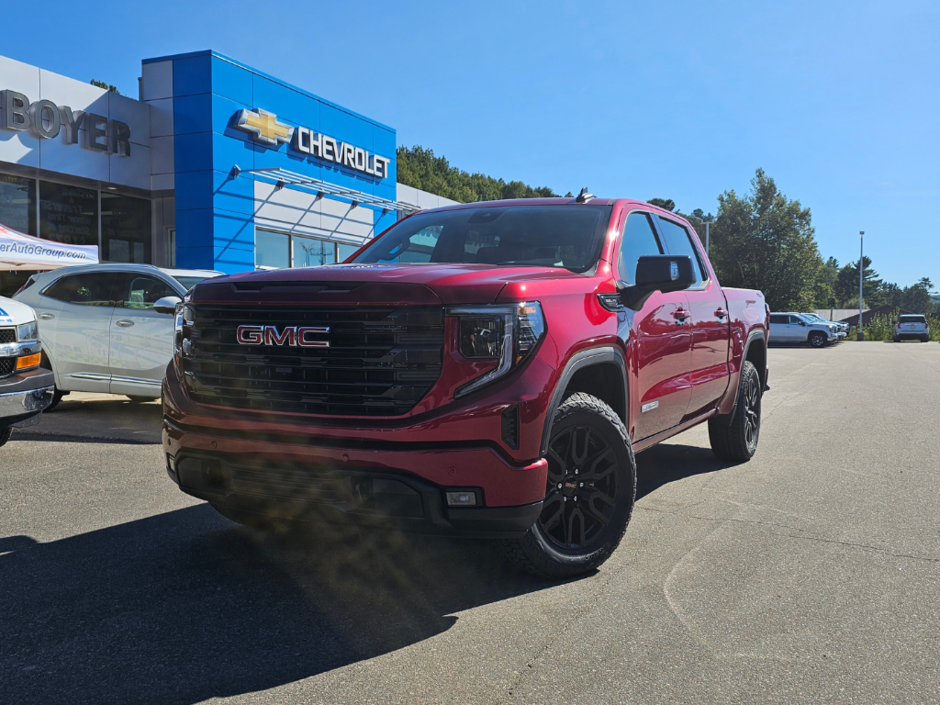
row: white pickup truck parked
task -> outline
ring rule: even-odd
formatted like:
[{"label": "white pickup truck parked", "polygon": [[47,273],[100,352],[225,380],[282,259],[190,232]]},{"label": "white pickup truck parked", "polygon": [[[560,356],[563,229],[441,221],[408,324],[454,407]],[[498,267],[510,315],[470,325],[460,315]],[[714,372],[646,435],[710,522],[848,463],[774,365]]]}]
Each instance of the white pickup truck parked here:
[{"label": "white pickup truck parked", "polygon": [[31,425],[52,400],[54,388],[53,372],[40,367],[41,352],[36,315],[31,307],[0,296],[0,447],[9,440],[13,426]]}]

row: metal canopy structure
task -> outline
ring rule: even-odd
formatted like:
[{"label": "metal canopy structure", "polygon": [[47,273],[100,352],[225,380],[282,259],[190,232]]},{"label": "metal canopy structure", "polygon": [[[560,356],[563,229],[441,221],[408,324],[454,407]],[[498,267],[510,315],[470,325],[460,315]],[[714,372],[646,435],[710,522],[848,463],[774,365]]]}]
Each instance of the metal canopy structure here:
[{"label": "metal canopy structure", "polygon": [[236,164],[231,173],[236,177],[242,174],[251,174],[256,178],[272,183],[278,188],[289,187],[314,194],[320,197],[327,195],[350,200],[354,205],[365,205],[380,209],[384,212],[391,211],[410,213],[421,210],[418,206],[386,199],[360,191],[340,186],[315,178],[302,175],[279,167],[248,170],[242,170]]}]

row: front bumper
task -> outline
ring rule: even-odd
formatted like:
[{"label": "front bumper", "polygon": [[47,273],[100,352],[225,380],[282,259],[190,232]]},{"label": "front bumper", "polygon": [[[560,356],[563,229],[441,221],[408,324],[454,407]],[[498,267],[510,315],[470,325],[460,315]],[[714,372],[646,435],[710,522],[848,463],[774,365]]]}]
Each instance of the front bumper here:
[{"label": "front bumper", "polygon": [[[489,449],[388,450],[327,447],[233,439],[223,440],[184,431],[164,418],[163,433],[168,475],[184,492],[236,512],[248,512],[287,520],[353,524],[420,532],[482,537],[521,537],[537,520],[544,495],[547,465],[543,459],[527,467],[510,467]],[[448,506],[445,498],[448,490],[474,495],[477,506]],[[498,500],[514,499],[517,504],[492,506],[488,494],[496,494]]]},{"label": "front bumper", "polygon": [[51,371],[39,368],[28,372],[13,375],[0,381],[0,428],[4,428],[29,419],[41,413],[52,401],[54,389],[54,377]]}]

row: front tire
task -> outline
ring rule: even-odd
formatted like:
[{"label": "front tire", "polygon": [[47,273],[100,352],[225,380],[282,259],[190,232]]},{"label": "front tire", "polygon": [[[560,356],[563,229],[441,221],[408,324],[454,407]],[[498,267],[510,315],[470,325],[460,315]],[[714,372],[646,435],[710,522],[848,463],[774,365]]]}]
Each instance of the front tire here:
[{"label": "front tire", "polygon": [[61,390],[55,386],[52,400],[50,404],[43,412],[46,413],[53,411],[59,404],[62,400],[64,396],[68,395],[70,393]]},{"label": "front tire", "polygon": [[541,516],[523,538],[500,542],[504,554],[529,572],[548,578],[570,578],[590,572],[605,562],[620,543],[631,517],[636,493],[636,466],[631,444],[624,423],[609,406],[595,397],[582,393],[575,393],[568,397],[555,412],[547,459],[549,464],[546,492]]},{"label": "front tire", "polygon": [[742,366],[736,403],[730,424],[726,416],[715,416],[709,419],[708,426],[710,443],[714,453],[720,460],[728,462],[745,462],[750,460],[756,452],[759,438],[760,428],[762,390],[760,377],[755,366],[746,360]]},{"label": "front tire", "polygon": [[827,340],[825,334],[815,332],[810,334],[809,339],[809,343],[812,347],[817,348],[822,348],[826,346]]}]

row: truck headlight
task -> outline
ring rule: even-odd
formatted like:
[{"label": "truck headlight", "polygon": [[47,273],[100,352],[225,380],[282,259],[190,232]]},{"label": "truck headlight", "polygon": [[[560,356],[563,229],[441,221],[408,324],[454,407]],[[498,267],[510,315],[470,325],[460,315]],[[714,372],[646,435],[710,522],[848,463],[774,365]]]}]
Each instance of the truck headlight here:
[{"label": "truck headlight", "polygon": [[496,367],[485,374],[456,390],[455,397],[463,396],[506,375],[513,367],[521,363],[536,346],[544,335],[546,328],[543,312],[538,302],[522,302],[517,304],[493,306],[456,307],[448,310],[447,315],[458,317],[458,350],[463,357],[472,360],[498,360]]},{"label": "truck headlight", "polygon": [[30,342],[39,340],[38,331],[38,325],[36,320],[16,326],[16,333],[18,342]]}]

